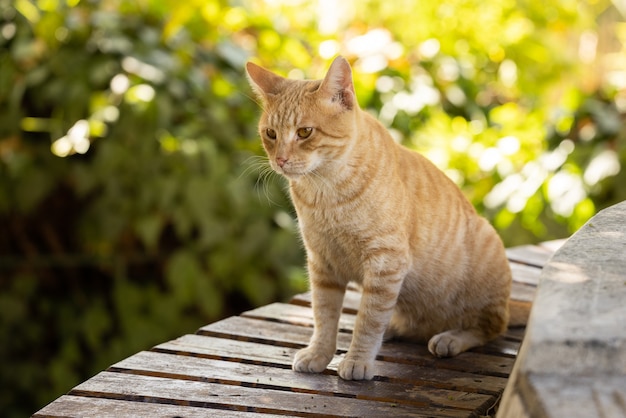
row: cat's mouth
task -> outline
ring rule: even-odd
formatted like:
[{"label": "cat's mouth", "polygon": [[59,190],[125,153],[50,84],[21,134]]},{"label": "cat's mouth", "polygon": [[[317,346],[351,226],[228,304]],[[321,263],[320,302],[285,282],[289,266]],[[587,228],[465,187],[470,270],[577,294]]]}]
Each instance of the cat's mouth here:
[{"label": "cat's mouth", "polygon": [[308,166],[303,163],[294,163],[290,162],[282,165],[282,167],[279,163],[274,164],[274,170],[280,174],[290,179],[295,179],[301,177],[305,175],[310,171]]},{"label": "cat's mouth", "polygon": [[283,167],[284,168],[277,167],[275,171],[276,171],[280,174],[290,179],[295,179],[303,176],[307,174],[307,172],[305,171],[295,170],[291,168],[287,168]]}]

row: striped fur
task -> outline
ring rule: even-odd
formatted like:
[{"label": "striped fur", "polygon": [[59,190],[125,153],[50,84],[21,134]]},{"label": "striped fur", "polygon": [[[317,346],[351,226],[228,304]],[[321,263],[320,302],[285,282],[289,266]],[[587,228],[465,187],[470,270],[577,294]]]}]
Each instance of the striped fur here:
[{"label": "striped fur", "polygon": [[[455,184],[424,157],[397,144],[382,125],[358,107],[353,86],[350,66],[345,59],[337,57],[323,81],[303,81],[287,80],[251,63],[247,65],[250,82],[263,104],[264,109],[259,123],[259,131],[272,168],[287,178],[306,250],[315,321],[314,332],[309,346],[296,354],[293,370],[304,372],[322,372],[335,354],[338,321],[346,287],[349,282],[359,283],[363,292],[350,349],[337,370],[343,379],[371,379],[374,375],[373,362],[384,338],[401,337],[427,343],[432,354],[440,357],[453,356],[493,339],[504,331],[507,325],[511,274],[502,243],[494,229],[478,215]],[[313,128],[310,137],[302,138],[300,128]]]}]

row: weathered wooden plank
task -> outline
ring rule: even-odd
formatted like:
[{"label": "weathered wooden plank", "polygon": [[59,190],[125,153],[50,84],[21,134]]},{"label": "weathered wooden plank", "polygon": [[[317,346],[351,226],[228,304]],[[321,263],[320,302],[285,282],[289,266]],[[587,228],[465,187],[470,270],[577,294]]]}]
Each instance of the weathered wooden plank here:
[{"label": "weathered wooden plank", "polygon": [[291,370],[209,359],[152,352],[141,352],[111,366],[109,372],[128,371],[133,373],[178,379],[192,380],[229,385],[238,385],[321,395],[345,397],[407,405],[424,408],[433,406],[469,410],[480,410],[494,400],[494,396],[441,389],[431,389],[375,380],[362,382],[345,381],[335,376],[324,374],[311,374],[301,373],[296,376]]},{"label": "weathered wooden plank", "polygon": [[541,268],[544,266],[553,253],[550,249],[534,245],[524,245],[506,249],[507,258],[511,261]]},{"label": "weathered wooden plank", "polygon": [[[291,304],[278,303],[274,303],[242,313],[241,316],[245,317],[254,318],[309,327],[313,327],[313,313],[311,307]],[[356,319],[356,314],[341,314],[339,322],[339,330],[345,332],[352,332]]]},{"label": "weathered wooden plank", "polygon": [[[175,340],[157,346],[153,350],[166,353],[182,355],[191,355],[229,361],[235,361],[266,365],[275,365],[289,369],[296,349],[275,346],[243,341],[239,341],[196,335],[186,335]],[[446,369],[437,369],[411,364],[400,364],[395,362],[377,361],[376,366],[377,375],[384,381],[403,382],[419,385],[481,393],[498,394],[503,390],[506,383],[506,378],[490,376],[483,376]],[[336,371],[337,364],[341,358],[339,355],[329,367],[330,370]]]},{"label": "weathered wooden plank", "polygon": [[[407,342],[392,341],[383,344],[377,358],[381,360],[403,364],[413,364],[422,367],[429,367],[438,370],[446,369],[460,371],[477,375],[485,375],[503,377],[507,378],[512,369],[515,359],[511,357],[507,356],[494,355],[489,352],[495,349],[487,346],[482,348],[483,352],[477,351],[470,351],[462,353],[455,357],[449,358],[438,358],[433,356],[428,350],[426,346]],[[508,342],[502,340],[504,344]]]},{"label": "weathered wooden plank", "polygon": [[208,336],[199,335],[185,335],[174,340],[156,346],[150,351],[162,352],[181,355],[190,355],[221,360],[248,362],[246,363],[290,368],[293,357],[297,350],[296,348],[284,347],[253,342]]},{"label": "weathered wooden plank", "polygon": [[513,281],[511,287],[511,300],[521,301],[528,302],[532,303],[534,299],[536,291],[536,286],[527,285],[527,284],[520,283]]},{"label": "weathered wooden plank", "polygon": [[521,342],[524,336],[525,332],[525,328],[521,327],[516,327],[518,328],[509,328],[505,333],[503,338],[508,339],[514,341]]},{"label": "weathered wooden plank", "polygon": [[418,417],[429,416],[453,417],[468,416],[467,411],[455,409],[449,412],[437,407],[422,409],[408,405],[323,395],[221,384],[124,373],[102,372],[74,389],[72,393],[108,398],[123,397],[150,401],[167,399],[171,403],[207,408],[221,409],[213,411],[213,416],[221,416],[221,410],[243,410],[256,413],[298,416],[305,416],[317,413],[331,417],[377,417],[389,415],[396,416]]},{"label": "weathered wooden plank", "polygon": [[[479,350],[467,352],[453,358],[445,359],[437,359],[429,353],[426,346],[414,343],[394,341],[385,342],[379,351],[378,360],[400,363],[410,363],[425,367],[430,367],[505,377],[510,373],[514,360],[513,355],[497,356],[489,355],[495,353],[501,353],[518,348],[520,343],[500,339]],[[259,342],[266,344],[287,347],[301,348],[307,345],[312,332],[310,328],[288,324],[281,324],[252,318],[233,317],[208,325],[200,329],[199,333],[205,335]],[[351,341],[351,334],[338,333],[337,346],[339,352],[347,352]]]},{"label": "weathered wooden plank", "polygon": [[566,239],[558,239],[549,241],[545,241],[538,244],[537,245],[541,247],[545,248],[553,253],[554,253],[565,244],[568,239],[569,238],[564,238]]},{"label": "weathered wooden plank", "polygon": [[511,268],[513,281],[516,282],[530,285],[537,286],[538,284],[541,273],[541,268],[536,266],[524,264],[513,261],[509,263]]},{"label": "weathered wooden plank", "polygon": [[513,363],[519,351],[520,343],[517,339],[512,340],[502,336],[492,341],[483,346],[471,349],[468,353],[479,353],[487,355],[507,358]]},{"label": "weathered wooden plank", "polygon": [[[253,318],[279,322],[312,328],[314,324],[312,308],[308,307],[287,304],[275,303],[242,313],[242,316]],[[516,355],[519,345],[507,343],[507,340],[499,340],[496,345],[492,344],[489,347],[491,354]],[[342,314],[339,323],[339,327],[340,333],[352,333],[357,316],[350,314]],[[306,340],[304,344],[308,343],[309,334]],[[340,338],[338,344],[345,340]],[[505,350],[501,352],[497,351],[499,349]],[[341,345],[337,346],[341,349]]]},{"label": "weathered wooden plank", "polygon": [[[304,348],[308,343],[312,334],[312,329],[309,327],[290,324],[273,322],[261,319],[241,317],[231,317],[212,323],[200,328],[197,333],[203,335],[232,338],[244,341],[248,341],[259,342],[267,344],[272,344],[283,347]],[[344,346],[349,346],[352,336],[346,333],[340,333],[338,336],[338,342]]]},{"label": "weathered wooden plank", "polygon": [[[110,418],[130,417],[137,418],[170,418],[174,417],[197,418],[204,418],[212,416],[223,418],[238,418],[259,417],[256,414],[249,412],[209,409],[198,407],[160,403],[137,402],[123,400],[64,395],[34,414],[33,418],[72,417],[87,417]],[[280,415],[269,415],[263,415],[263,418],[276,418]]]},{"label": "weathered wooden plank", "polygon": [[[281,324],[259,320],[252,325],[246,322],[246,318],[237,318],[228,318],[227,323],[219,322],[203,328],[198,332],[208,335],[230,336],[247,340],[255,340],[261,342],[278,344],[295,347],[305,347],[313,331],[309,328],[287,324]],[[515,357],[520,344],[500,338],[479,349],[472,350],[497,355],[503,355],[509,357]],[[379,355],[385,355],[386,350],[394,344],[407,344],[411,347],[405,351],[418,352],[431,360],[433,358],[424,345],[413,343],[404,343],[392,341],[383,344]],[[339,332],[338,337],[338,350],[342,352],[347,351],[351,341],[351,334]],[[492,359],[485,357],[472,359],[475,364],[485,363],[490,364]],[[453,359],[441,359],[453,365]],[[398,353],[398,359],[403,359],[404,352]],[[257,328],[252,331],[248,328],[252,326]],[[472,352],[464,353],[468,357]]]}]

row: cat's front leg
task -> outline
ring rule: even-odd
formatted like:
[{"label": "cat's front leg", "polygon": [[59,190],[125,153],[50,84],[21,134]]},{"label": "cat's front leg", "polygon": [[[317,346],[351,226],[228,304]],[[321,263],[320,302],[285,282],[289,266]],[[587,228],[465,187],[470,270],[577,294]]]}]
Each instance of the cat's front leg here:
[{"label": "cat's front leg", "polygon": [[311,283],[312,303],[314,318],[314,332],[308,347],[297,352],[294,359],[292,367],[294,371],[302,372],[317,373],[324,371],[332,359],[336,349],[337,329],[345,292],[345,285],[329,280],[328,275],[315,273],[315,269],[311,268],[311,263],[309,263],[309,271]]},{"label": "cat's front leg", "polygon": [[364,281],[362,297],[356,320],[352,341],[347,354],[338,367],[338,375],[345,380],[371,380],[375,375],[374,361],[382,343],[384,334],[393,314],[404,277],[404,272],[394,271],[368,278]]}]

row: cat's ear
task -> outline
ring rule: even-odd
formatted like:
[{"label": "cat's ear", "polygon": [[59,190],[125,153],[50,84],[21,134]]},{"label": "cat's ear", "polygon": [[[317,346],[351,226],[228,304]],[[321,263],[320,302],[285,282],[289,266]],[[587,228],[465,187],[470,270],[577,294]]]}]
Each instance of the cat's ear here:
[{"label": "cat's ear", "polygon": [[252,88],[259,97],[264,101],[278,92],[281,85],[284,81],[284,78],[273,73],[249,61],[246,65],[247,75]]},{"label": "cat's ear", "polygon": [[331,65],[317,93],[334,103],[341,105],[345,109],[350,110],[357,104],[352,78],[352,70],[347,60],[343,56],[338,56]]}]

